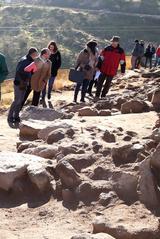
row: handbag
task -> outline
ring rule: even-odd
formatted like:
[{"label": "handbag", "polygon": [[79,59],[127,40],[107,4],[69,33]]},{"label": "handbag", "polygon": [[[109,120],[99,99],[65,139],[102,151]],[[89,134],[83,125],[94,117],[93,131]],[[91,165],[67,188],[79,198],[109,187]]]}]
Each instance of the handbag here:
[{"label": "handbag", "polygon": [[81,84],[82,84],[83,80],[84,80],[85,74],[83,71],[79,71],[75,69],[70,69],[69,74],[69,80],[76,83]]}]

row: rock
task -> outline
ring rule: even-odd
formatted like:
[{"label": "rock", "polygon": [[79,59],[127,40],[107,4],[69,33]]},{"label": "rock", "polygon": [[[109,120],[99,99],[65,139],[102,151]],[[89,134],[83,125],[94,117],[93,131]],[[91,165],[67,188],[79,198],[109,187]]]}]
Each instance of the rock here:
[{"label": "rock", "polygon": [[100,110],[99,112],[99,116],[111,116],[111,111],[109,110]]},{"label": "rock", "polygon": [[121,112],[122,114],[133,113],[140,113],[148,111],[149,109],[148,105],[144,102],[139,100],[131,100],[127,102],[123,104],[122,104],[121,108]]},{"label": "rock", "polygon": [[61,129],[56,129],[58,130],[55,130],[50,133],[49,134],[47,138],[47,142],[48,144],[52,144],[61,140],[65,138],[65,131]]},{"label": "rock", "polygon": [[82,149],[79,149],[81,148],[74,145],[70,144],[72,145],[68,145],[64,146],[66,145],[63,146],[59,146],[58,151],[60,153],[64,155],[65,156],[71,154],[83,154],[86,152]]},{"label": "rock", "polygon": [[125,135],[123,138],[124,141],[131,141],[132,139],[132,137],[128,135]]},{"label": "rock", "polygon": [[26,142],[23,142],[18,145],[17,146],[17,151],[20,153],[24,151],[26,149],[31,148],[35,148],[37,145],[37,143],[33,142],[28,142],[30,141]]},{"label": "rock", "polygon": [[160,143],[154,151],[150,158],[150,162],[151,166],[152,167],[158,170],[159,172],[160,168]]},{"label": "rock", "polygon": [[109,205],[114,205],[116,202],[118,198],[116,193],[112,191],[108,192],[110,193],[101,193],[99,197],[99,203],[103,206],[105,207]]},{"label": "rock", "polygon": [[22,111],[21,118],[23,120],[28,120],[26,121],[33,119],[33,120],[44,121],[53,121],[57,119],[62,118],[64,116],[63,113],[57,111],[53,109],[47,108],[39,108],[34,106],[30,106],[26,108]]},{"label": "rock", "polygon": [[87,154],[69,154],[71,155],[66,155],[63,159],[68,162],[74,167],[77,172],[81,172],[81,170],[90,166],[97,160],[97,157],[93,155]]},{"label": "rock", "polygon": [[156,90],[153,94],[151,102],[155,107],[160,109],[160,90],[158,90],[160,89]]},{"label": "rock", "polygon": [[95,104],[95,108],[98,110],[111,110],[113,106],[113,103],[111,101],[105,100],[100,100],[102,101],[99,101]]},{"label": "rock", "polygon": [[103,140],[109,143],[113,143],[116,142],[116,138],[114,134],[109,132],[107,129],[104,133],[103,138]]},{"label": "rock", "polygon": [[64,202],[64,203],[68,203],[72,202],[75,198],[75,195],[71,190],[67,189],[62,189],[62,198]]},{"label": "rock", "polygon": [[160,128],[157,128],[153,130],[152,133],[151,137],[149,138],[153,139],[156,143],[159,143],[160,141]]},{"label": "rock", "polygon": [[39,133],[41,129],[45,128],[46,124],[46,122],[36,121],[27,120],[29,121],[24,121],[21,123],[20,123],[19,127],[20,131],[19,136],[20,134],[20,138],[32,140],[38,139],[38,133]]},{"label": "rock", "polygon": [[73,189],[78,186],[81,182],[81,180],[80,176],[72,166],[70,163],[63,159],[59,161],[56,167],[56,172],[59,176],[61,180],[62,184],[63,185],[67,187],[69,189]]},{"label": "rock", "polygon": [[81,116],[98,116],[98,111],[95,109],[93,109],[89,107],[85,107],[83,108],[78,111],[78,115]]},{"label": "rock", "polygon": [[[57,123],[57,121],[48,125],[41,130],[40,130],[38,134],[38,138],[43,140],[46,141],[48,137],[49,134],[55,130],[60,129],[70,130],[72,127],[72,125],[62,121],[63,120],[59,121]],[[72,124],[72,121],[71,122]]]},{"label": "rock", "polygon": [[152,78],[150,77],[156,78],[160,76],[160,69],[156,69],[155,71],[148,71],[147,73],[147,71],[143,73],[142,72],[142,77],[147,78]]},{"label": "rock", "polygon": [[99,198],[99,196],[102,192],[107,193],[112,190],[112,187],[110,182],[105,181],[101,180],[96,180],[98,181],[84,181],[77,187],[76,191],[76,195],[78,199],[84,202],[88,202],[97,201]]},{"label": "rock", "polygon": [[132,163],[136,161],[137,157],[137,155],[138,153],[143,151],[144,150],[144,146],[140,144],[127,144],[129,145],[117,146],[112,148],[111,153],[113,160],[114,164],[117,166],[128,163]]},{"label": "rock", "polygon": [[118,172],[113,172],[113,176],[111,178],[112,183],[113,187],[113,189],[121,200],[123,200],[126,204],[130,204],[136,202],[138,199],[137,189],[138,181],[138,176],[134,174],[129,172],[117,171]]},{"label": "rock", "polygon": [[84,233],[86,234],[82,234],[78,235],[72,237],[71,239],[116,239],[108,234],[104,233],[100,233],[93,235],[95,234]]},{"label": "rock", "polygon": [[[20,179],[27,175],[28,179],[31,171],[32,171],[32,177],[34,177],[35,181],[37,181],[36,185],[37,189],[45,190],[47,185],[47,187],[49,187],[49,176],[46,171],[46,166],[46,160],[42,158],[36,156],[23,154],[20,154],[12,152],[0,152],[0,188],[6,191],[10,190],[13,187],[15,180]],[[48,177],[48,186],[45,182],[44,184],[43,184],[43,178],[41,180],[41,182],[38,182],[40,169],[45,173],[46,172],[46,176],[45,178],[44,176],[44,181],[46,182],[46,177],[47,177]],[[44,188],[40,186],[42,183],[44,186]]]},{"label": "rock", "polygon": [[156,209],[159,208],[160,205],[158,196],[158,192],[156,184],[156,180],[155,180],[151,170],[150,158],[148,158],[142,162],[139,167],[139,177],[138,188],[139,200],[147,207],[152,209]]},{"label": "rock", "polygon": [[30,154],[42,157],[43,158],[50,159],[54,159],[58,151],[58,148],[56,146],[52,145],[40,145],[36,147],[32,147],[24,150],[23,153],[28,154]]},{"label": "rock", "polygon": [[111,207],[104,211],[104,216],[100,216],[95,219],[93,223],[93,233],[109,233],[109,234],[117,239],[160,239],[159,223],[158,219],[148,210],[142,205],[140,204],[128,206],[121,204],[123,205],[119,205],[112,207]]},{"label": "rock", "polygon": [[32,183],[38,188],[40,192],[48,191],[50,188],[51,175],[49,175],[44,167],[41,166],[43,165],[39,165],[39,168],[36,166],[34,169],[33,165],[29,165],[27,169],[29,177]]}]

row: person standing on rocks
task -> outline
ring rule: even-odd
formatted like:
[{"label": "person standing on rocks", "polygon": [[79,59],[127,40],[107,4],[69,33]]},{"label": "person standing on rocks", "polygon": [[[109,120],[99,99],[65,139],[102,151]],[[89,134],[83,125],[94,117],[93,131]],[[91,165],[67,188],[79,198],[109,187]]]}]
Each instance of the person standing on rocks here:
[{"label": "person standing on rocks", "polygon": [[144,61],[143,60],[145,48],[144,50],[144,42],[145,41],[141,40],[139,46],[139,51],[138,56],[135,63],[135,68],[140,68],[140,66],[144,66]]},{"label": "person standing on rocks", "polygon": [[[50,58],[49,58],[52,63],[51,74],[51,76],[48,82],[48,91],[47,96],[49,101],[51,98],[51,94],[53,87],[54,82],[58,73],[58,71],[61,66],[61,55],[58,49],[56,42],[52,41],[48,44],[48,49],[49,49],[51,53]],[[44,100],[46,95],[46,91],[47,85],[46,85],[42,92],[42,100]]]},{"label": "person standing on rocks", "polygon": [[35,59],[34,62],[33,62],[24,69],[26,73],[27,72],[33,72],[33,74],[31,78],[31,90],[33,90],[33,94],[32,103],[30,103],[34,106],[38,106],[41,92],[43,91],[46,86],[47,82],[51,76],[51,68],[52,64],[50,60],[49,61],[50,54],[50,50],[47,48],[45,48],[41,50],[41,52],[40,56]]},{"label": "person standing on rocks", "polygon": [[[120,37],[116,36],[113,36],[111,40],[111,45],[106,47],[101,53],[97,67],[100,71],[101,73],[98,79],[97,85],[96,96],[97,100],[99,97],[104,98],[105,98],[110,88],[113,78],[117,73],[117,71],[120,63],[121,67],[121,73],[124,74],[125,72],[126,65],[125,54],[124,50],[120,47],[119,40],[120,42]],[[103,83],[105,82],[104,87],[103,87]],[[103,90],[102,91],[102,86],[103,88]]]},{"label": "person standing on rocks", "polygon": [[89,85],[89,83],[93,78],[95,72],[96,62],[97,58],[96,53],[97,42],[93,41],[91,41],[87,43],[86,48],[82,50],[78,56],[75,68],[79,70],[84,72],[84,78],[82,83],[77,83],[74,94],[74,102],[77,103],[77,98],[81,87],[82,87],[81,92],[81,102],[85,102],[85,96],[87,92],[87,89]]},{"label": "person standing on rocks", "polygon": [[6,62],[5,57],[1,52],[0,54],[0,101],[1,99],[1,83],[3,83],[3,82],[6,78],[8,74],[8,68]]},{"label": "person standing on rocks", "polygon": [[24,71],[24,68],[33,62],[33,60],[37,57],[38,53],[38,50],[35,48],[30,48],[27,55],[21,58],[17,65],[15,77],[14,82],[14,100],[10,108],[8,116],[8,122],[12,123],[16,122],[20,122],[20,118],[19,115],[24,97],[26,92],[27,85],[28,85],[31,78],[31,73],[28,73]]},{"label": "person standing on rocks", "polygon": [[150,70],[152,67],[152,58],[155,53],[155,48],[152,48],[154,47],[150,44],[149,44],[146,49],[145,52],[145,54],[144,54],[146,58],[145,64],[145,68],[147,68],[148,60],[150,65]]}]

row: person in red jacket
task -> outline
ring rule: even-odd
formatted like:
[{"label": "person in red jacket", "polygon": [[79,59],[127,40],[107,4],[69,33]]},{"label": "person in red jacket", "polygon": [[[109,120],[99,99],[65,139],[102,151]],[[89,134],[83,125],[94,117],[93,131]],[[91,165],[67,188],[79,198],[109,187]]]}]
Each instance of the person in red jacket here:
[{"label": "person in red jacket", "polygon": [[155,68],[158,64],[159,67],[160,63],[160,44],[156,51],[156,57]]},{"label": "person in red jacket", "polygon": [[[108,92],[110,88],[113,78],[117,73],[117,71],[120,63],[121,67],[121,73],[123,74],[125,73],[126,63],[124,50],[120,47],[119,43],[120,37],[116,36],[113,36],[111,40],[111,45],[106,47],[101,53],[97,67],[100,71],[101,73],[100,75],[97,83],[96,98],[99,98],[101,95],[101,98],[104,98]],[[104,88],[103,85],[103,83],[104,84]],[[103,90],[102,89],[103,86]]]}]

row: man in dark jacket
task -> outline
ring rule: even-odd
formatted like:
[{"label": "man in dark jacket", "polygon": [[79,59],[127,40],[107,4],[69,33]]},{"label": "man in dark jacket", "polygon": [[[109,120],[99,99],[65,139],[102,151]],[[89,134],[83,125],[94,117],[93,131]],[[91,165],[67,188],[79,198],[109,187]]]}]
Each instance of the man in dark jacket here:
[{"label": "man in dark jacket", "polygon": [[[6,62],[5,57],[4,55],[0,53],[0,84],[5,80],[8,74],[8,70]],[[0,101],[1,99],[1,87],[0,89]]]},{"label": "man in dark jacket", "polygon": [[[117,71],[120,63],[121,67],[121,73],[124,74],[126,65],[125,56],[124,50],[119,46],[119,42],[120,38],[116,36],[114,36],[111,40],[111,45],[105,48],[101,53],[98,64],[97,65],[97,69],[98,67],[101,73],[98,80],[97,85],[96,98],[99,98],[101,95],[101,98],[104,98],[108,92],[110,88],[113,77],[117,74]],[[104,81],[105,81],[104,88],[103,85]],[[103,88],[103,90],[101,94],[102,86]]]},{"label": "man in dark jacket", "polygon": [[35,58],[37,57],[38,53],[37,49],[35,48],[30,48],[30,49],[27,55],[21,58],[17,65],[15,78],[14,81],[14,100],[10,108],[8,116],[8,122],[12,122],[11,123],[20,121],[19,114],[19,113],[21,109],[22,101],[23,101],[27,86],[29,83],[30,78],[31,80],[31,73],[26,72],[24,71],[25,67],[32,63]]}]

